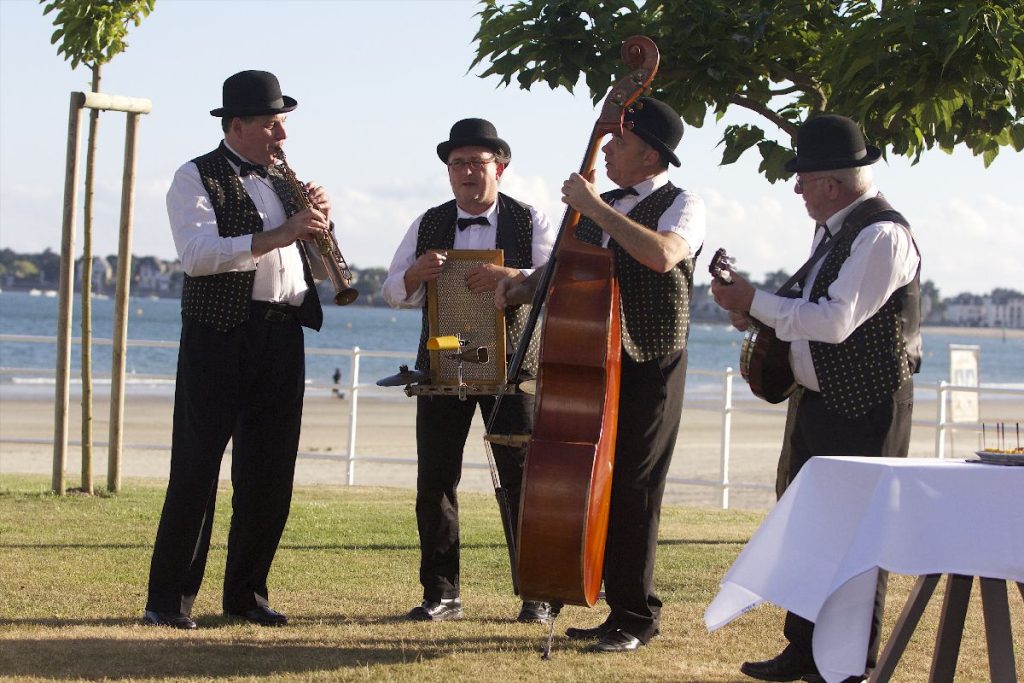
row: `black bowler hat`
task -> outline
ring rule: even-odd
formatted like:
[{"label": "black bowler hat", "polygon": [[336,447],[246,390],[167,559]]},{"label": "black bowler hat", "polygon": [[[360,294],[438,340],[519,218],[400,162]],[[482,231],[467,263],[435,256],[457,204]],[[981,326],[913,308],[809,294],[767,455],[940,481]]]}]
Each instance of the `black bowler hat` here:
[{"label": "black bowler hat", "polygon": [[881,157],[881,151],[878,147],[866,145],[860,129],[854,121],[846,117],[832,114],[821,114],[808,119],[797,131],[797,156],[785,164],[785,170],[791,172],[804,172],[834,170],[864,166],[875,163]]},{"label": "black bowler hat", "polygon": [[674,151],[681,139],[683,132],[683,125],[679,115],[668,105],[651,97],[641,97],[625,112],[624,121],[632,124],[630,130],[658,151],[664,160],[678,167],[680,162]]},{"label": "black bowler hat", "polygon": [[453,149],[466,146],[480,146],[488,148],[498,154],[503,154],[510,158],[511,154],[510,148],[507,142],[497,136],[496,128],[491,122],[478,118],[467,118],[457,122],[451,127],[449,139],[437,145],[437,153],[442,162],[447,164],[448,156]]},{"label": "black bowler hat", "polygon": [[225,80],[223,86],[223,106],[210,112],[211,116],[220,117],[250,116],[285,113],[294,110],[298,102],[290,97],[282,95],[278,79],[270,72],[255,70],[248,70],[234,74]]}]

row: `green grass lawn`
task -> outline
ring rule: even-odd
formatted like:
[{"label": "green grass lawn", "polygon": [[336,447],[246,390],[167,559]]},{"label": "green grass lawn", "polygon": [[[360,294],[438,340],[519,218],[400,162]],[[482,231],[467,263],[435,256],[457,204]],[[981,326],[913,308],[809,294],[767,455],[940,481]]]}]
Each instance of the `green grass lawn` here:
[{"label": "green grass lawn", "polygon": [[[605,618],[606,608],[565,607],[558,621],[552,660],[542,662],[539,653],[548,629],[514,622],[519,602],[511,593],[507,552],[492,496],[465,494],[460,501],[463,527],[462,586],[466,618],[461,622],[435,623],[407,622],[402,616],[422,598],[417,578],[418,552],[412,491],[399,489],[311,487],[297,489],[291,515],[270,579],[271,604],[289,616],[288,628],[268,629],[227,620],[219,612],[230,494],[221,493],[205,583],[193,612],[200,629],[190,632],[141,626],[151,548],[163,499],[162,484],[129,480],[119,496],[51,496],[46,478],[4,475],[0,483],[0,680],[237,681],[257,679],[296,681],[396,680],[406,681],[750,681],[737,672],[742,660],[772,657],[782,646],[782,611],[769,605],[754,610],[713,634],[705,632],[702,613],[717,591],[719,581],[764,516],[760,513],[667,507],[663,514],[656,581],[664,606],[661,636],[635,654],[597,655],[563,636],[566,626],[593,626]],[[938,617],[938,600],[933,600],[893,680],[913,682],[926,680]],[[989,681],[980,607],[975,587],[956,681]],[[1016,589],[1010,594],[1018,673],[1024,672],[1024,611]],[[912,585],[911,577],[892,577],[886,620],[890,629]]]}]

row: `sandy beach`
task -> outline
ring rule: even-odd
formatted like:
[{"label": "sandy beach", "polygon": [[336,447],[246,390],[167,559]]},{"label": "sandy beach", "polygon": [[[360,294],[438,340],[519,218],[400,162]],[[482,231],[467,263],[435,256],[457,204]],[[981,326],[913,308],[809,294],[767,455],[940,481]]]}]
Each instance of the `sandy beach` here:
[{"label": "sandy beach", "polygon": [[[415,402],[396,389],[385,395],[370,393],[359,397],[355,445],[354,484],[411,487],[415,486]],[[783,409],[747,397],[747,388],[738,378],[734,386],[736,406],[732,415],[729,479],[733,485],[729,495],[731,507],[766,510],[774,501],[774,481],[785,416]],[[665,502],[711,507],[720,505],[721,495],[717,487],[679,483],[671,480],[719,480],[723,417],[718,401],[686,402]],[[348,482],[349,464],[344,455],[348,452],[351,400],[334,397],[324,390],[307,394],[296,481],[306,485],[343,485]],[[54,413],[52,399],[38,395],[13,395],[8,390],[0,394],[0,475],[15,473],[52,474]],[[121,478],[167,479],[173,400],[171,395],[127,394]],[[483,443],[482,420],[477,420],[467,443],[461,490],[491,492],[492,488]],[[936,418],[935,400],[917,399],[910,457],[934,457],[937,432],[933,423]],[[77,487],[81,481],[80,398],[73,395],[70,408],[69,448],[66,468],[68,488]],[[982,419],[986,423],[1022,421],[1024,401],[1002,397],[981,401]],[[974,431],[957,429],[947,443],[946,457],[968,458],[977,450],[979,438]],[[95,396],[94,442],[107,442],[109,409],[107,395]],[[94,446],[93,469],[95,486],[106,486],[107,447]],[[226,455],[221,476],[227,479],[231,460]]]}]

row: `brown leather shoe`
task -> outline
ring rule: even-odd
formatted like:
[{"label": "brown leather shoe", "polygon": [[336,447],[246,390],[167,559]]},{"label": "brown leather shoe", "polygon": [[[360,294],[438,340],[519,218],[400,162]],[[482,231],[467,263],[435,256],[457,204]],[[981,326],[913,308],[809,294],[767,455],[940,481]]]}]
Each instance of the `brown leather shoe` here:
[{"label": "brown leather shoe", "polygon": [[189,616],[176,612],[159,612],[146,609],[143,616],[143,624],[153,626],[163,626],[177,629],[188,630],[192,630],[197,628],[196,624]]},{"label": "brown leather shoe", "polygon": [[807,676],[818,675],[818,671],[813,661],[809,661],[790,643],[779,655],[772,659],[759,662],[744,662],[740,669],[742,673],[759,680],[780,682],[797,681]]}]

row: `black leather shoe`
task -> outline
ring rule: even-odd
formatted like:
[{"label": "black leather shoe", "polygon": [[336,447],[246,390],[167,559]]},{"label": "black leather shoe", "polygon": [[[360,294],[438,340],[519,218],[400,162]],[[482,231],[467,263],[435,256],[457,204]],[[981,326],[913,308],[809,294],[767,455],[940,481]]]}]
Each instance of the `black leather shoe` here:
[{"label": "black leather shoe", "polygon": [[620,629],[615,629],[607,632],[594,644],[590,647],[588,651],[604,653],[629,652],[636,651],[643,643],[639,639]]},{"label": "black leather shoe", "polygon": [[286,616],[267,606],[258,606],[251,609],[240,612],[225,612],[229,616],[239,618],[261,626],[276,627],[287,625],[287,620]]},{"label": "black leather shoe", "polygon": [[517,621],[521,623],[548,623],[551,618],[550,606],[547,602],[531,601],[524,601],[521,609],[517,617]]},{"label": "black leather shoe", "polygon": [[438,601],[424,601],[421,605],[414,608],[408,613],[407,618],[411,620],[424,621],[436,621],[457,620],[462,619],[464,615],[461,600],[458,598],[444,599]]},{"label": "black leather shoe", "polygon": [[744,662],[739,671],[757,680],[782,682],[802,680],[805,676],[818,676],[819,674],[813,661],[809,661],[792,645],[788,645],[779,655],[772,659],[759,662]]},{"label": "black leather shoe", "polygon": [[196,623],[189,616],[176,612],[160,612],[148,610],[144,610],[143,621],[144,625],[159,626],[164,626],[177,629],[190,630],[196,629]]},{"label": "black leather shoe", "polygon": [[569,628],[565,631],[567,637],[574,640],[592,640],[601,638],[614,629],[605,622],[596,627],[584,629],[585,628]]}]

